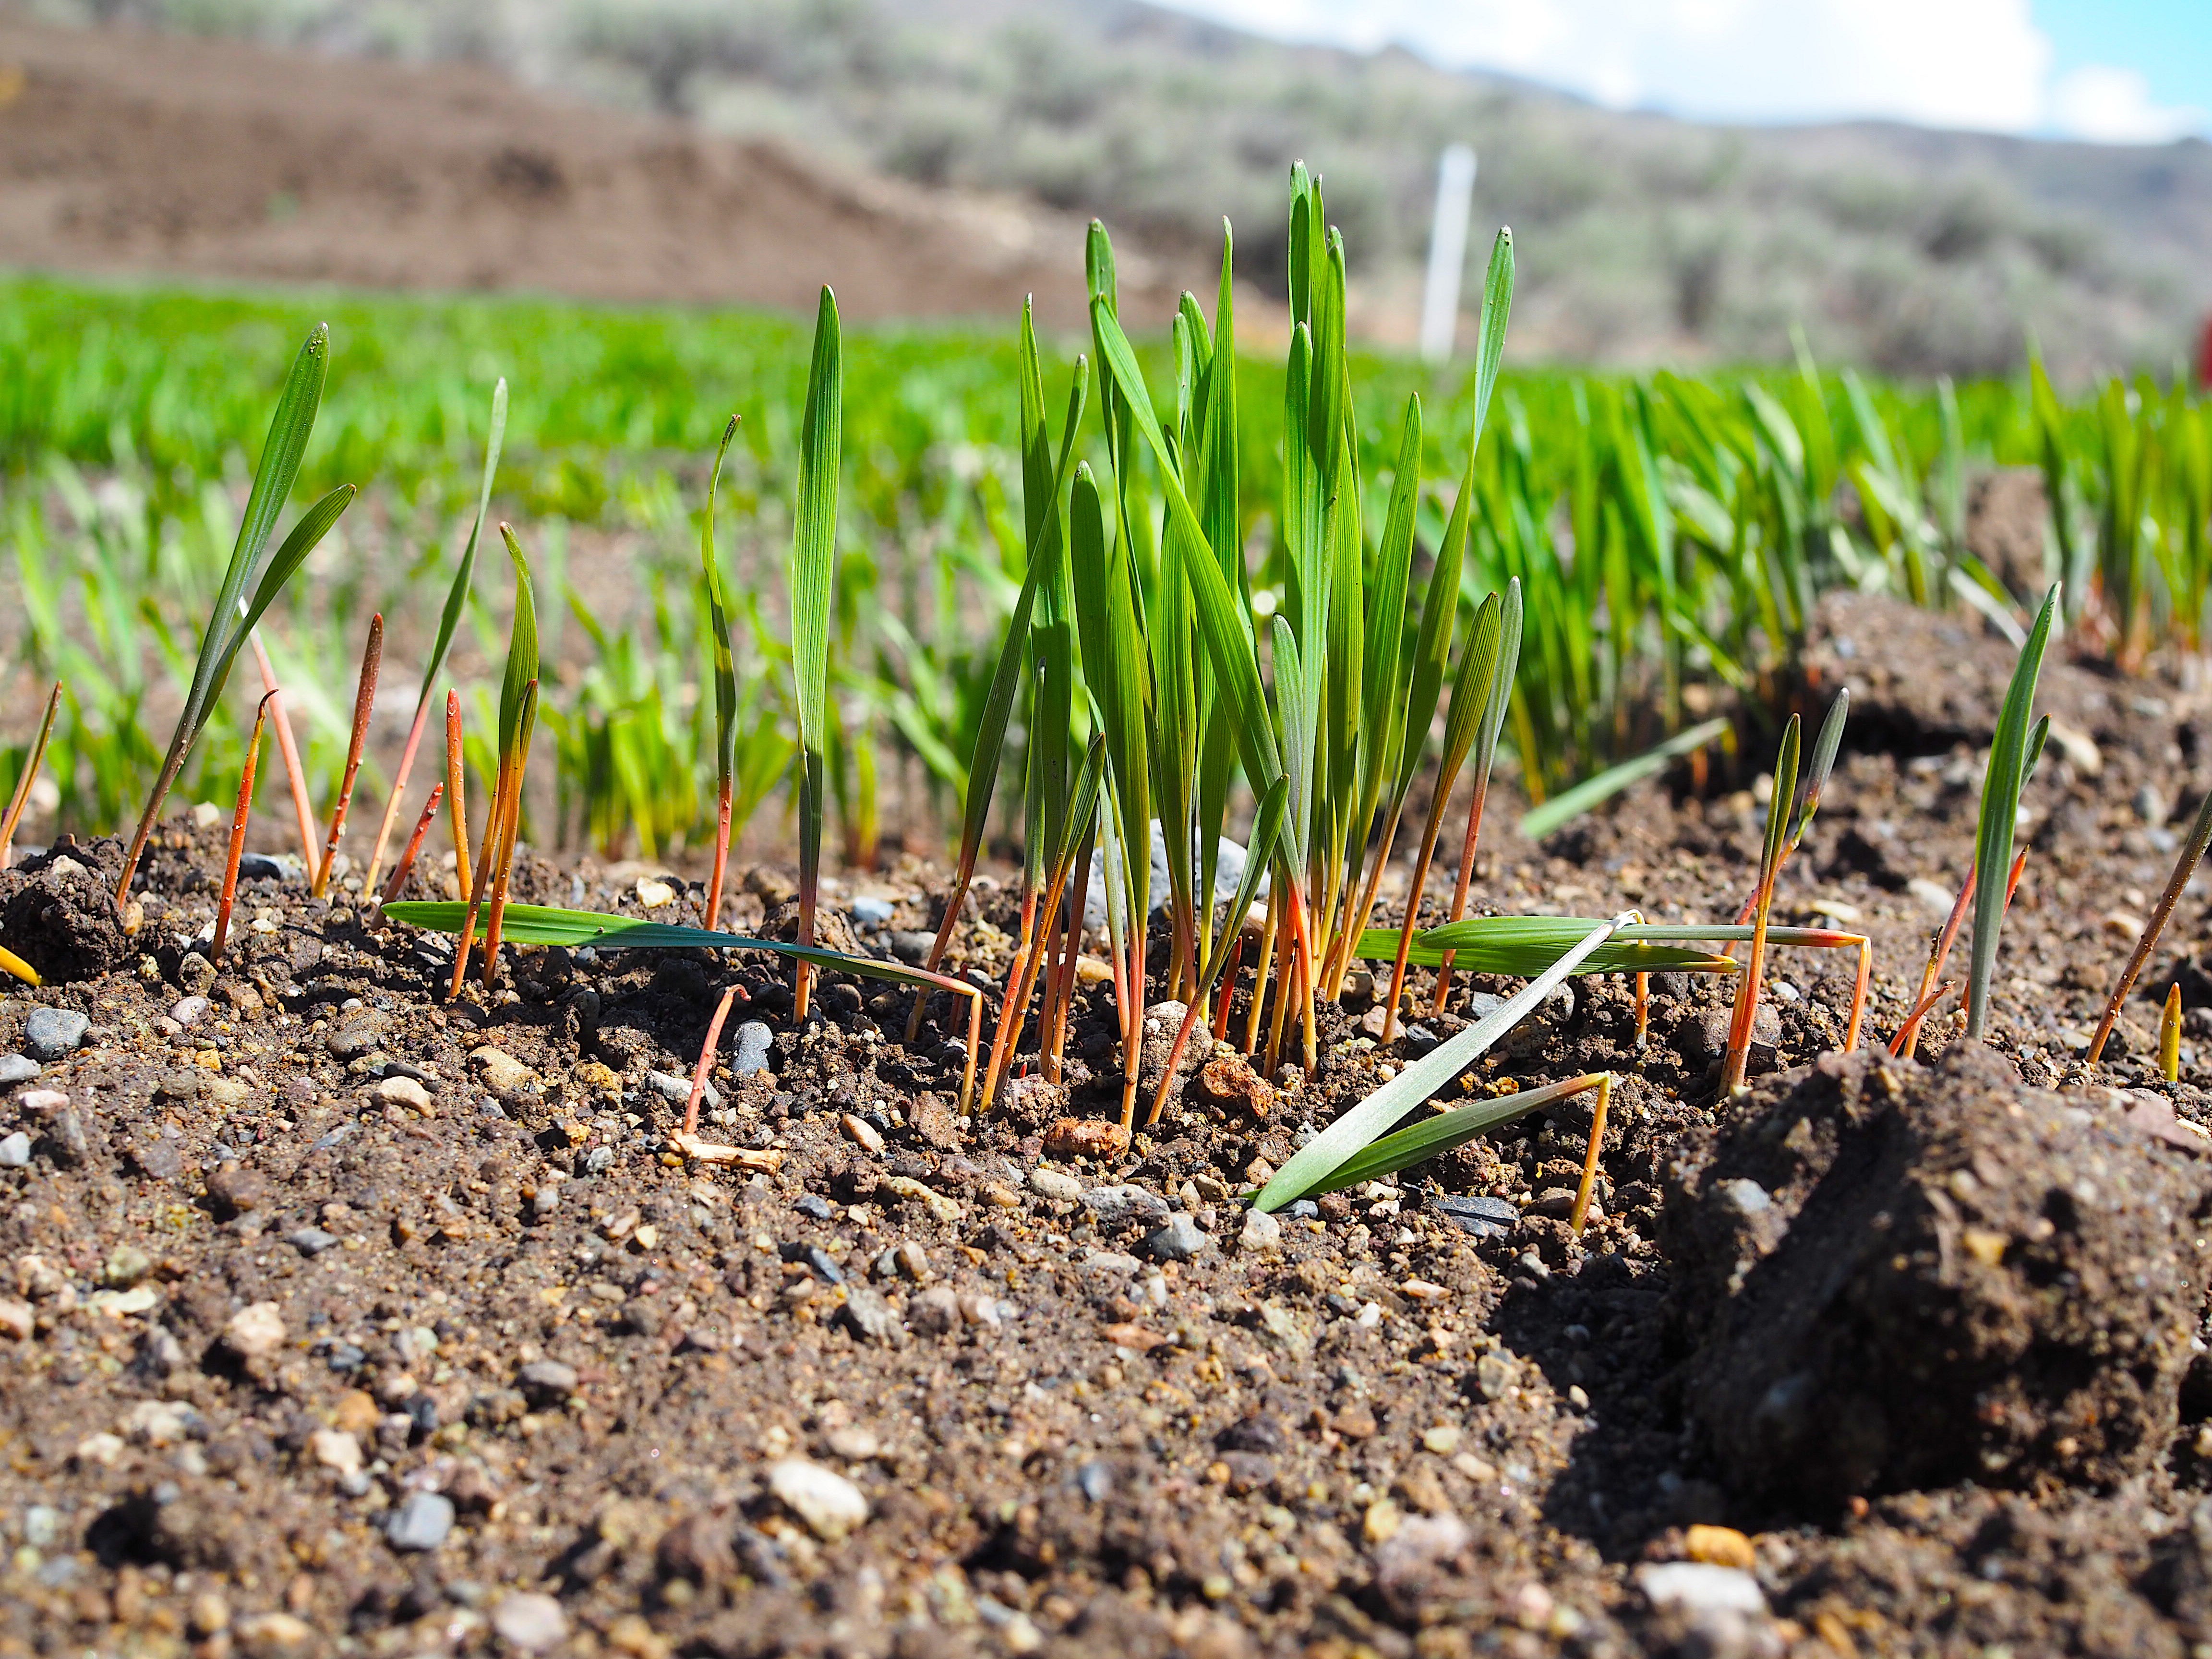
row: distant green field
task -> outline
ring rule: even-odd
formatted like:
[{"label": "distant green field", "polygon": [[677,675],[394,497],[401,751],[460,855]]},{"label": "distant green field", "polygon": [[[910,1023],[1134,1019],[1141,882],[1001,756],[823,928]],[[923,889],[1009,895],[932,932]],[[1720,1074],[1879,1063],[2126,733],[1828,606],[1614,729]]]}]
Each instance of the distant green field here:
[{"label": "distant green field", "polygon": [[[0,281],[0,595],[21,621],[0,629],[13,672],[0,726],[19,738],[52,678],[66,685],[52,766],[64,825],[110,830],[136,811],[197,642],[285,365],[313,321],[332,325],[330,386],[301,483],[359,483],[363,498],[262,630],[305,718],[310,772],[326,781],[341,765],[353,665],[369,610],[382,609],[393,632],[395,700],[412,693],[408,642],[429,629],[473,495],[493,380],[507,378],[513,405],[495,506],[544,564],[552,791],[531,828],[538,839],[664,852],[711,827],[711,713],[704,700],[696,517],[713,443],[732,410],[744,419],[720,520],[744,618],[738,658],[763,734],[791,721],[781,574],[809,336],[803,320],[766,313],[596,307],[541,299],[239,293],[17,277]],[[1942,387],[1874,383],[1805,365],[1703,378],[1507,373],[1480,452],[1467,604],[1517,574],[1528,595],[1528,635],[1507,741],[1533,788],[1554,787],[1664,736],[1696,686],[1754,688],[1790,657],[1818,592],[1844,582],[2011,617],[2020,607],[1966,547],[1966,480],[1988,464],[2040,465],[2058,498],[2049,574],[2069,575],[2069,612],[2125,653],[2198,639],[2206,605],[2212,421],[2192,397],[2149,382],[2113,383],[2070,404],[2021,382]],[[1012,317],[1002,329],[856,328],[847,337],[842,556],[832,673],[846,762],[839,799],[849,852],[866,854],[882,787],[895,776],[951,814],[1024,555]],[[1417,562],[1433,550],[1463,465],[1472,399],[1459,374],[1354,352],[1349,364],[1370,556],[1383,524],[1407,398],[1425,401]],[[1241,361],[1239,517],[1256,609],[1282,600],[1282,364]],[[194,799],[234,778],[250,708],[240,684],[185,775]],[[475,630],[489,656],[503,637],[507,575],[489,559],[479,569]],[[1156,401],[1176,407],[1176,356],[1164,337],[1144,343]],[[1079,340],[1046,341],[1047,398],[1056,409]],[[1138,480],[1139,564],[1157,555],[1159,505]],[[1104,468],[1095,400],[1082,450]]]}]

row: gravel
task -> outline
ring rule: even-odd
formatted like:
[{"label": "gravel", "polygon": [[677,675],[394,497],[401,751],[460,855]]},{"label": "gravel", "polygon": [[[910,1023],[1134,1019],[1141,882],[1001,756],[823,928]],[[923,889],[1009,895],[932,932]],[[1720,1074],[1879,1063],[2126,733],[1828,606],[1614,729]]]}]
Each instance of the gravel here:
[{"label": "gravel", "polygon": [[1214,1240],[1200,1228],[1194,1219],[1185,1213],[1172,1216],[1165,1224],[1146,1237],[1141,1247],[1144,1253],[1156,1260],[1180,1261],[1192,1260],[1213,1248]]},{"label": "gravel", "polygon": [[393,1549],[404,1552],[426,1552],[434,1550],[445,1542],[455,1522],[454,1503],[442,1494],[418,1492],[408,1494],[389,1514],[384,1525],[387,1541]]},{"label": "gravel", "polygon": [[39,1061],[54,1061],[64,1057],[82,1043],[90,1023],[86,1014],[72,1010],[42,1007],[33,1010],[25,1023],[25,1041],[31,1055]]},{"label": "gravel", "polygon": [[744,1077],[768,1072],[773,1032],[765,1023],[755,1020],[743,1023],[738,1030],[732,1069],[732,1076]]}]

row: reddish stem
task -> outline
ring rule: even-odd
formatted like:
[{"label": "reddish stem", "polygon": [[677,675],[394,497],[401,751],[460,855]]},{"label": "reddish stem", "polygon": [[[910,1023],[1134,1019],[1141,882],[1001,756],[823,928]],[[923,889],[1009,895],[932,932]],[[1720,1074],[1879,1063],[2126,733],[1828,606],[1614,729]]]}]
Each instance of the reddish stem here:
[{"label": "reddish stem", "polygon": [[471,900],[473,891],[465,801],[462,717],[457,693],[448,690],[446,712],[447,793],[455,851],[459,896],[465,902]]},{"label": "reddish stem", "polygon": [[244,763],[229,840],[225,872],[208,960],[212,964],[219,963],[227,943],[258,766],[258,757],[270,704],[278,695],[273,690],[265,695],[258,708],[255,724]]},{"label": "reddish stem", "polygon": [[305,867],[312,880],[317,857],[313,815],[302,763],[281,691],[270,659],[257,635],[251,639],[266,691],[272,699],[271,713],[295,811]]},{"label": "reddish stem", "polygon": [[384,625],[380,612],[372,617],[357,685],[356,702],[341,787],[319,869],[314,872],[311,892],[317,897],[325,893],[349,810],[374,708],[380,663]]},{"label": "reddish stem", "polygon": [[696,1134],[699,1110],[705,1091],[714,1052],[726,1018],[739,988],[733,983],[726,989],[711,1019],[694,1074],[682,1132],[686,1136]]},{"label": "reddish stem", "polygon": [[434,782],[416,828],[380,897],[380,903],[388,904],[398,896],[411,872],[443,797],[445,787],[442,782]]}]

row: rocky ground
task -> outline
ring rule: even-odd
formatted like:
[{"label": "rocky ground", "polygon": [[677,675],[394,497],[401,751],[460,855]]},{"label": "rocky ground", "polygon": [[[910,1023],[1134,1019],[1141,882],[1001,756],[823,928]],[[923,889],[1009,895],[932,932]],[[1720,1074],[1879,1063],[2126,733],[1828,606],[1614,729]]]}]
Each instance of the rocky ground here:
[{"label": "rocky ground", "polygon": [[[1232,1196],[1395,1065],[1351,1006],[1328,1010],[1318,1073],[1260,1079],[1233,1054],[1202,1054],[1158,1130],[1121,1150],[1094,1129],[1117,1101],[1106,990],[1087,993],[1070,1091],[1026,1079],[988,1117],[961,1118],[951,1031],[906,1043],[904,994],[832,983],[804,1027],[773,964],[750,958],[520,951],[501,991],[445,999],[450,948],[257,866],[220,971],[203,957],[223,832],[180,816],[143,868],[130,934],[101,896],[120,865],[112,842],[60,845],[0,876],[0,939],[50,975],[0,1006],[0,1653],[1079,1654],[1531,1655],[2192,1654],[2212,1638],[2212,1366],[2203,1364],[2203,1246],[2212,967],[2192,959],[2205,906],[2191,894],[2143,984],[2191,1006],[2182,1084],[2152,1080],[2145,1000],[2094,1074],[2075,1058],[2211,766],[2212,704],[2181,684],[2053,663],[2044,697],[2059,725],[2027,799],[2032,857],[2008,925],[1989,1046],[1938,1017],[1919,1062],[1880,1056],[1969,857],[1980,760],[2010,653],[1956,620],[1833,600],[1807,665],[1808,709],[1849,682],[1856,709],[1837,775],[1780,909],[1867,931],[1878,953],[1867,1049],[1838,1054],[1855,964],[1840,953],[1780,952],[1747,1097],[1714,1100],[1725,986],[1661,981],[1641,1048],[1627,986],[1588,978],[1458,1086],[1466,1093],[1614,1070],[1596,1216],[1578,1237],[1565,1219],[1591,1123],[1586,1097],[1400,1178],[1256,1220]],[[1698,794],[1679,776],[1531,847],[1495,811],[1478,896],[1499,912],[1732,915],[1755,865],[1760,814],[1750,769]],[[938,875],[908,866],[835,894],[860,945],[895,954],[934,922]],[[667,917],[696,909],[696,884],[533,861],[523,896]],[[702,1128],[738,1161],[690,1162],[669,1141],[714,1003],[741,985]],[[1003,964],[1005,896],[988,894],[957,939],[963,969]],[[769,926],[788,889],[769,868],[745,874],[738,925]]]}]

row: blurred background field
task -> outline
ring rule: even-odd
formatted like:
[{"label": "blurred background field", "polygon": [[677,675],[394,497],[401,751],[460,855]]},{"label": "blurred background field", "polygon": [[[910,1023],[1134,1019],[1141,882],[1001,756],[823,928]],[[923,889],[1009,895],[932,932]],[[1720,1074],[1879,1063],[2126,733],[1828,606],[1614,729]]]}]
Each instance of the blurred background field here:
[{"label": "blurred background field", "polygon": [[[1419,547],[1433,550],[1462,464],[1471,400],[1457,370],[1410,357],[1438,146],[1465,140],[1482,154],[1471,264],[1499,221],[1516,228],[1521,278],[1499,404],[1484,447],[1468,603],[1515,574],[1529,591],[1528,636],[1507,746],[1532,797],[1644,747],[1720,698],[1771,691],[1822,589],[1881,587],[2014,629],[2022,601],[2066,574],[2080,638],[2123,658],[2197,643],[2204,612],[2212,431],[2189,386],[2196,327],[2212,295],[2212,148],[2200,140],[2112,146],[1863,123],[1743,130],[1608,109],[1500,75],[1446,72],[1408,54],[1282,45],[1152,8],[971,0],[42,0],[0,10],[0,257],[27,272],[0,280],[0,633],[9,665],[0,731],[21,744],[49,680],[68,685],[52,775],[29,833],[112,829],[143,793],[222,565],[283,365],[314,319],[333,323],[331,388],[302,483],[361,483],[365,495],[263,631],[299,714],[319,795],[342,765],[352,668],[372,609],[390,624],[389,702],[411,684],[473,497],[493,380],[514,399],[495,510],[515,521],[543,570],[550,787],[532,805],[532,840],[667,858],[712,829],[696,521],[712,442],[732,410],[744,417],[720,530],[741,597],[748,788],[775,841],[791,747],[782,570],[813,284],[835,283],[849,318],[842,580],[835,647],[836,814],[848,858],[942,849],[1023,552],[1012,362],[1020,299],[1034,292],[1054,378],[1089,341],[1083,326],[1082,223],[1107,219],[1161,396],[1175,374],[1164,331],[1178,289],[1209,290],[1223,215],[1238,226],[1246,556],[1261,605],[1279,594],[1282,181],[1293,156],[1316,165],[1349,246],[1361,474],[1379,528],[1407,396],[1426,404]],[[504,639],[504,583],[483,582],[455,680],[485,687]],[[237,774],[243,721],[212,726],[185,781],[196,799]],[[369,794],[408,711],[380,708]]]}]

